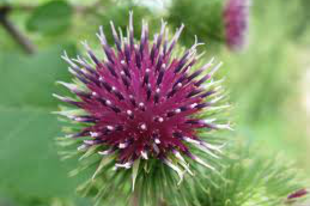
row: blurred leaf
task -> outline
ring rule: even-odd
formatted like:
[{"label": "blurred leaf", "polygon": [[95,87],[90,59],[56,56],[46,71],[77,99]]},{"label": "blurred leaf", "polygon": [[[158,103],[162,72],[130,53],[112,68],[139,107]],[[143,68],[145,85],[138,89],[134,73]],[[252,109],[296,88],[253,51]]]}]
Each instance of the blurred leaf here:
[{"label": "blurred leaf", "polygon": [[5,5],[11,1],[9,0],[0,0],[0,6]]},{"label": "blurred leaf", "polygon": [[[51,96],[55,89],[54,84],[57,79],[69,79],[69,72],[67,72],[67,66],[60,58],[62,52],[60,48],[50,51],[41,51],[39,55],[31,57],[21,55],[17,53],[0,53],[0,70],[1,74],[0,81],[0,90],[2,94],[6,94],[0,100],[0,106],[19,107],[31,105],[32,107],[41,106],[51,107],[57,105],[57,100]],[[75,47],[67,45],[66,50],[70,53],[74,53]]]},{"label": "blurred leaf", "polygon": [[223,13],[223,8],[224,0],[198,0],[194,3],[190,0],[171,0],[172,3],[169,9],[168,21],[174,29],[179,28],[182,23],[186,26],[180,38],[185,45],[190,46],[194,43],[195,35],[197,35],[200,41],[207,43],[208,47],[212,45],[210,44],[218,45],[224,42],[224,25],[222,13]]},{"label": "blurred leaf", "polygon": [[73,12],[73,11],[71,7],[67,2],[60,0],[55,0],[57,1],[52,1],[45,4],[36,8],[28,20],[27,25],[27,29],[30,31],[36,32],[40,32],[46,34],[59,34],[67,30],[71,24],[71,20]]},{"label": "blurred leaf", "polygon": [[[133,16],[134,31],[134,35],[136,38],[140,38],[141,34],[142,24],[142,19],[146,21],[150,26],[150,36],[152,36],[160,26],[160,19],[157,19],[151,12],[147,7],[139,6],[134,6],[130,4],[126,4],[122,4],[119,6],[115,6],[108,10],[103,14],[101,19],[101,23],[105,31],[110,31],[111,27],[110,25],[110,21],[114,21],[113,22],[117,28],[118,27],[122,30],[123,34],[126,34],[129,21],[129,11],[133,11],[134,15]],[[108,41],[113,44],[114,40],[113,36],[111,32],[106,32],[106,36]]]},{"label": "blurred leaf", "polygon": [[50,113],[55,109],[56,105],[51,96],[55,81],[59,79],[64,80],[68,79],[66,66],[60,57],[61,50],[59,48],[48,51],[42,52],[38,55],[30,58],[15,54],[0,54],[0,93],[2,94],[0,100],[0,129],[1,133],[0,144],[0,174],[1,178],[0,183],[0,190],[9,191],[16,194],[21,194],[26,197],[43,197],[64,196],[74,192],[75,184],[74,179],[70,179],[67,174],[68,171],[60,161],[55,148],[54,140],[60,132],[57,119]]},{"label": "blurred leaf", "polygon": [[57,134],[59,130],[56,119],[43,109],[29,108],[11,108],[9,109],[4,107],[0,109],[1,119],[0,117],[2,135],[0,156],[1,168],[0,174],[2,177],[1,184],[16,190],[20,190],[32,195],[51,195],[60,192],[64,192],[71,186],[64,183],[70,183],[67,179],[65,171],[59,163],[57,156],[53,147],[53,139]]}]

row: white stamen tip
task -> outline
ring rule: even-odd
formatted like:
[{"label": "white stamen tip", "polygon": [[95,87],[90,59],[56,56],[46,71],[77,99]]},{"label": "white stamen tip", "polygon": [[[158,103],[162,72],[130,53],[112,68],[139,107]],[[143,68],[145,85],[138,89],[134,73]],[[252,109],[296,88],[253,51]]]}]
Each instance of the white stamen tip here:
[{"label": "white stamen tip", "polygon": [[127,110],[127,114],[130,116],[134,113],[130,110]]},{"label": "white stamen tip", "polygon": [[193,109],[199,104],[196,103],[194,103],[190,105],[190,108]]},{"label": "white stamen tip", "polygon": [[162,142],[157,138],[156,137],[155,142],[156,144],[160,144]]},{"label": "white stamen tip", "polygon": [[114,130],[114,127],[109,125],[108,124],[107,129],[111,131]]},{"label": "white stamen tip", "polygon": [[139,105],[139,107],[143,108],[145,106],[143,102],[140,102]]},{"label": "white stamen tip", "polygon": [[97,93],[96,92],[92,92],[92,96],[97,96]]},{"label": "white stamen tip", "polygon": [[181,108],[180,110],[179,108],[175,110],[175,114],[176,112],[177,114],[181,112]]},{"label": "white stamen tip", "polygon": [[95,132],[90,132],[90,136],[93,137],[98,137],[99,135],[99,133]]},{"label": "white stamen tip", "polygon": [[120,149],[123,149],[127,147],[127,144],[125,143],[120,143],[119,146]]},{"label": "white stamen tip", "polygon": [[107,100],[106,103],[107,105],[111,105],[112,104],[110,100]]},{"label": "white stamen tip", "polygon": [[147,160],[148,158],[147,153],[145,151],[141,151],[141,156],[145,159]]},{"label": "white stamen tip", "polygon": [[159,122],[163,122],[165,120],[161,117],[159,117],[158,120]]},{"label": "white stamen tip", "polygon": [[145,130],[147,129],[147,127],[145,123],[144,123],[140,125],[140,129]]}]

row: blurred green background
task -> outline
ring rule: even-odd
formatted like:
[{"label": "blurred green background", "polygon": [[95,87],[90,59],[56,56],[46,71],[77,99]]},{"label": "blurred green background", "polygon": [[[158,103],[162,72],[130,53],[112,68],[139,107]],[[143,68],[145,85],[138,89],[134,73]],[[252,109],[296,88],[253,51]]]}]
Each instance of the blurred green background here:
[{"label": "blurred green background", "polygon": [[[282,153],[290,160],[294,160],[298,168],[310,173],[310,136],[310,99],[310,0],[297,0],[291,1],[275,0],[269,1],[253,0],[250,9],[248,43],[241,51],[232,51],[227,48],[223,34],[223,23],[220,6],[225,0],[202,0],[190,1],[194,6],[186,6],[189,2],[185,0],[164,1],[158,0],[133,1],[97,0],[0,0],[0,154],[0,205],[14,206],[19,205],[25,206],[48,205],[58,206],[65,205],[88,205],[87,200],[77,198],[74,191],[79,181],[75,178],[68,178],[67,172],[72,169],[71,162],[60,162],[54,138],[61,134],[60,124],[51,112],[57,109],[58,102],[50,95],[61,90],[54,85],[56,80],[70,80],[66,65],[60,57],[64,49],[72,56],[82,52],[80,41],[87,39],[91,46],[99,50],[99,45],[95,35],[100,24],[104,26],[106,33],[109,33],[109,21],[112,20],[125,31],[129,10],[134,10],[135,27],[138,35],[142,18],[149,20],[152,32],[157,32],[161,18],[167,19],[172,31],[184,21],[186,28],[180,42],[187,46],[194,41],[194,35],[198,36],[199,40],[206,42],[207,57],[214,56],[225,63],[219,75],[226,76],[225,86],[229,90],[230,100],[234,106],[231,115],[236,130],[234,136],[249,142],[261,145],[263,149],[257,153]],[[206,12],[195,11],[204,7]]]}]

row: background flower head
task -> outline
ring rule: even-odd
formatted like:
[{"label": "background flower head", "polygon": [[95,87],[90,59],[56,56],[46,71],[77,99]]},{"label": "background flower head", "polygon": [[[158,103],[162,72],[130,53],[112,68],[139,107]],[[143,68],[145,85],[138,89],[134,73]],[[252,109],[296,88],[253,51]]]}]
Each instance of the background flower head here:
[{"label": "background flower head", "polygon": [[234,50],[240,50],[245,44],[247,40],[249,13],[250,0],[227,0],[224,9],[224,14],[225,34],[226,42],[229,47]]}]

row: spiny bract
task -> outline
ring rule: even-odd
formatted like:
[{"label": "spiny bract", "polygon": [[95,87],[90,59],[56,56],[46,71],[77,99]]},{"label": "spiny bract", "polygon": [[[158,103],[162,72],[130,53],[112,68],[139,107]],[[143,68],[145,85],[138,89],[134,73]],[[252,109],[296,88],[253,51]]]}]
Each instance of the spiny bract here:
[{"label": "spiny bract", "polygon": [[[67,117],[76,125],[83,125],[78,133],[68,134],[66,137],[83,143],[77,149],[86,153],[94,147],[98,148],[95,154],[104,158],[111,156],[114,162],[114,169],[124,168],[129,169],[138,161],[146,161],[150,159],[158,159],[171,168],[182,178],[185,170],[191,173],[185,158],[191,159],[213,170],[213,166],[193,153],[193,147],[201,150],[213,157],[217,158],[222,145],[214,145],[201,139],[197,132],[201,130],[211,131],[219,129],[231,129],[228,123],[219,123],[217,119],[213,117],[217,112],[228,107],[228,104],[219,104],[224,97],[222,87],[220,86],[221,80],[214,81],[212,76],[222,64],[213,65],[214,59],[196,69],[192,69],[201,55],[197,55],[196,47],[200,45],[196,40],[195,44],[179,57],[175,57],[176,45],[178,39],[184,26],[182,25],[170,41],[166,27],[166,22],[162,22],[160,33],[154,35],[153,41],[149,40],[148,25],[143,21],[141,38],[140,42],[136,42],[133,35],[132,13],[130,13],[129,27],[127,31],[127,38],[123,37],[122,32],[117,33],[112,21],[111,25],[116,47],[115,49],[110,47],[101,27],[97,35],[103,48],[106,58],[101,61],[84,41],[84,44],[91,62],[82,57],[71,59],[66,54],[62,57],[70,65],[69,70],[76,78],[73,83],[58,82],[75,94],[76,98],[53,95],[62,101],[76,106],[79,110],[65,110],[58,113]],[[204,115],[206,111],[210,112],[209,116]]]}]

